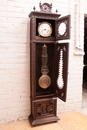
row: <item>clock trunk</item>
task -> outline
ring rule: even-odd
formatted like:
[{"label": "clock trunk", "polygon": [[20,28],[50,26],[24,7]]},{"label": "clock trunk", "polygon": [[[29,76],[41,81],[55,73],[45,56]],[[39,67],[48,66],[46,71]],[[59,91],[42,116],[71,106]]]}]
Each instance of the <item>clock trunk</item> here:
[{"label": "clock trunk", "polygon": [[[57,98],[58,96],[61,100],[66,101],[67,87],[67,81],[68,75],[67,77],[68,67],[68,56],[69,44],[67,43],[58,44],[58,36],[59,36],[58,27],[60,21],[58,21],[59,19],[60,14],[54,13],[51,12],[52,6],[51,4],[45,3],[41,4],[40,2],[40,11],[33,11],[29,14],[30,22],[30,91],[31,109],[31,113],[29,116],[29,120],[32,126],[33,126],[46,123],[54,122],[58,120],[59,119],[57,116]],[[42,34],[41,36],[38,30],[38,26],[43,23],[47,23],[52,27],[52,31],[51,35],[47,36],[43,35],[43,31],[44,32],[46,31],[42,29]],[[67,28],[66,33],[67,33],[67,29],[69,34],[69,29],[68,29]],[[70,38],[68,36],[64,39]],[[60,37],[64,37],[62,36],[59,37],[60,40],[61,38]],[[68,24],[67,27],[69,28]]]}]

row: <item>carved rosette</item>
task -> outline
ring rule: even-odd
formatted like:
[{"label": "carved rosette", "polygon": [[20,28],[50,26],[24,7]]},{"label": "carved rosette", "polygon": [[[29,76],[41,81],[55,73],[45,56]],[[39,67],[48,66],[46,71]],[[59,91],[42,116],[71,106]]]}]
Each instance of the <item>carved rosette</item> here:
[{"label": "carved rosette", "polygon": [[48,101],[50,102],[40,103],[37,105],[37,116],[42,116],[48,114],[52,114],[53,112],[53,102],[52,101]]}]

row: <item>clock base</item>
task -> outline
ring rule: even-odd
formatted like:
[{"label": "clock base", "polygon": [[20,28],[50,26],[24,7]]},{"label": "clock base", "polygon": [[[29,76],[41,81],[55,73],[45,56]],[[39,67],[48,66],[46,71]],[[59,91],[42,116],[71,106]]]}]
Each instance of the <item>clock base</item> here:
[{"label": "clock base", "polygon": [[31,115],[28,117],[30,122],[31,126],[34,126],[48,123],[57,122],[59,120],[60,120],[57,116],[47,117],[40,119],[41,118],[37,119],[33,119],[32,115]]}]

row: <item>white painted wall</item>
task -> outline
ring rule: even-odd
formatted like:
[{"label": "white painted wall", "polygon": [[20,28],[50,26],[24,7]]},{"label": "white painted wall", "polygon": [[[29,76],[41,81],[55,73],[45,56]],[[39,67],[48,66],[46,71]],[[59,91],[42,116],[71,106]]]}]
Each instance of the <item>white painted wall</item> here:
[{"label": "white painted wall", "polygon": [[[36,6],[36,10],[39,10],[39,0],[35,1],[36,0],[0,0],[0,123],[3,123],[18,120],[27,119],[29,114],[30,114],[30,57],[29,36],[29,21],[28,14],[33,10],[33,6]],[[58,113],[66,112],[75,110],[79,110],[81,108],[82,82],[83,62],[83,56],[75,56],[73,51],[77,51],[75,47],[76,43],[76,26],[75,5],[75,1],[67,0],[45,0],[40,1],[43,3],[45,2],[52,3],[53,7],[53,11],[54,13],[57,8],[59,14],[62,14],[62,16],[69,14],[71,14],[71,40],[69,40],[70,44],[69,49],[70,54],[69,55],[68,85],[67,96],[67,102],[65,103],[61,101],[58,98]],[[79,21],[79,26],[81,25],[80,29],[80,33],[78,34],[78,38],[81,37],[80,41],[83,42],[83,12],[78,15],[80,16]],[[77,5],[78,3],[80,1],[77,1]],[[81,11],[78,12],[81,12],[82,10],[80,7]]]}]

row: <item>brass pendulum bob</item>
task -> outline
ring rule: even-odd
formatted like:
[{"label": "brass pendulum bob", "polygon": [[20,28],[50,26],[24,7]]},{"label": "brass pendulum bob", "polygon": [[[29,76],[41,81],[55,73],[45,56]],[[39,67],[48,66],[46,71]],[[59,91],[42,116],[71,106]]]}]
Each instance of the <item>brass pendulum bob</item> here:
[{"label": "brass pendulum bob", "polygon": [[38,81],[39,83],[39,85],[40,87],[45,89],[49,87],[51,83],[51,80],[49,76],[47,75],[49,71],[47,66],[48,56],[47,51],[47,47],[45,43],[42,47],[42,63],[41,72],[42,74]]}]

